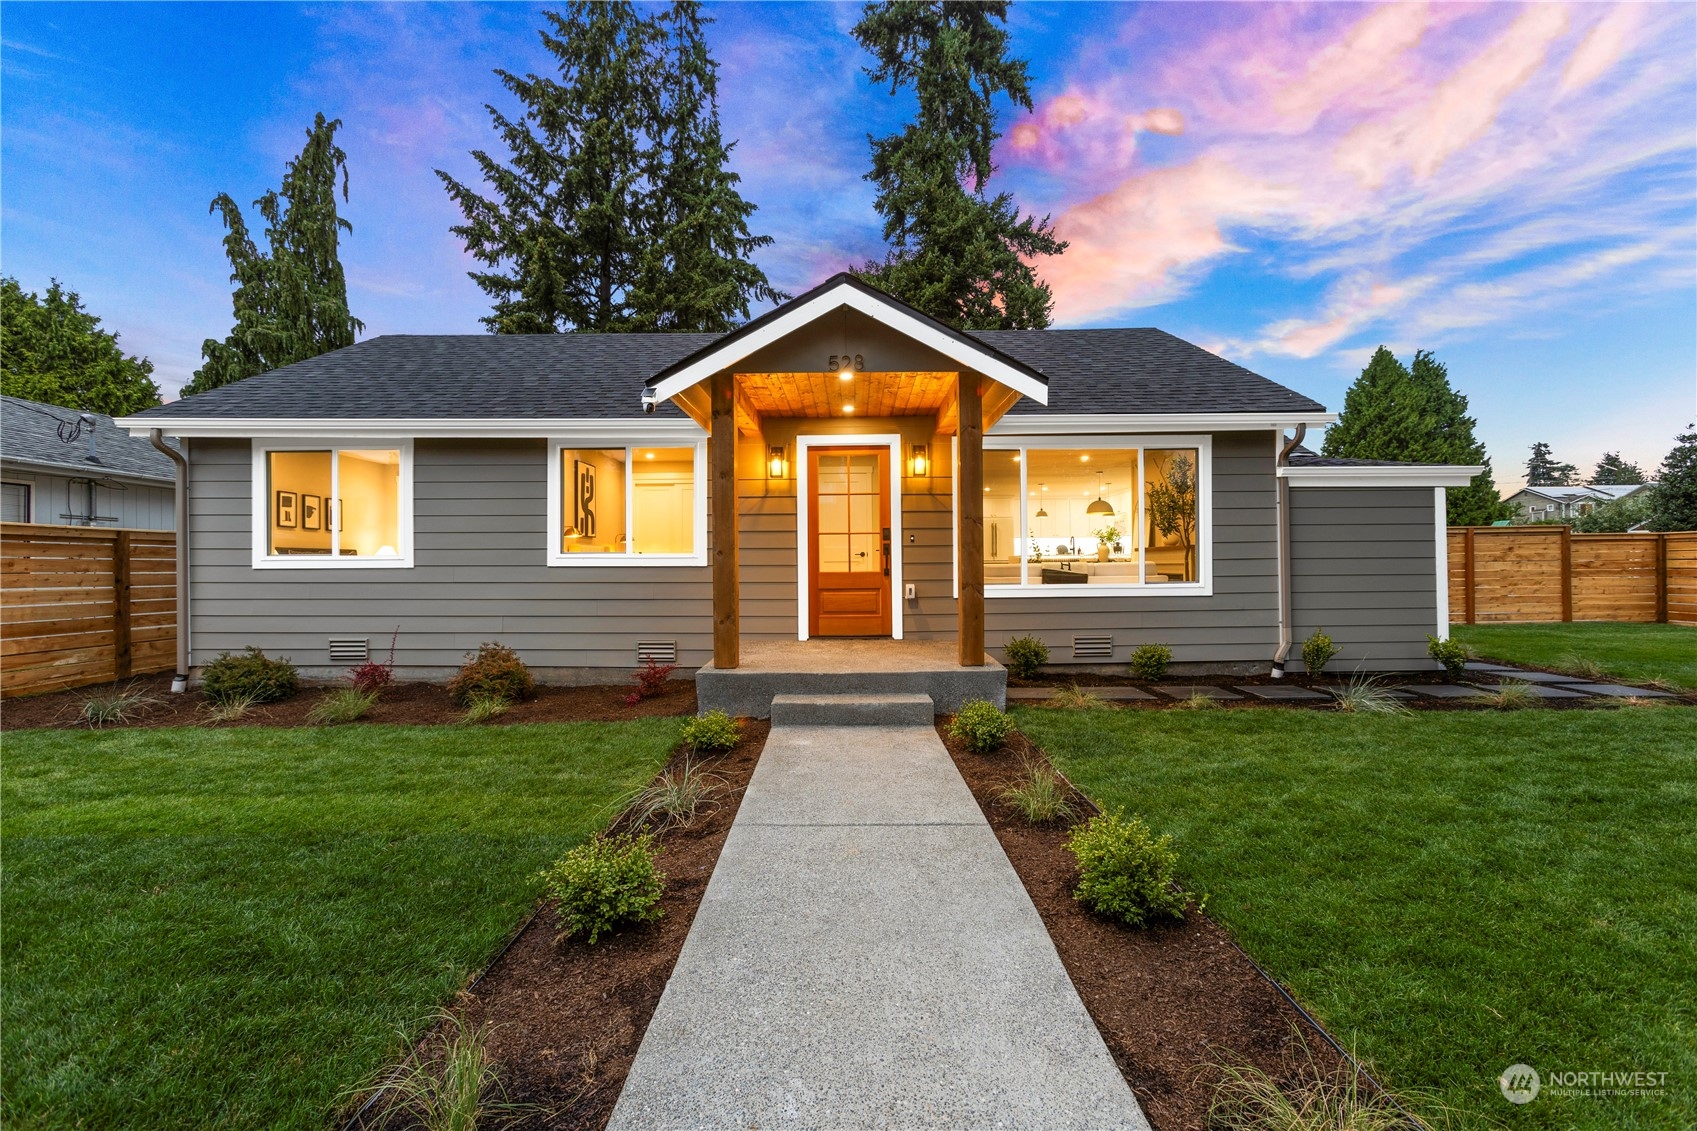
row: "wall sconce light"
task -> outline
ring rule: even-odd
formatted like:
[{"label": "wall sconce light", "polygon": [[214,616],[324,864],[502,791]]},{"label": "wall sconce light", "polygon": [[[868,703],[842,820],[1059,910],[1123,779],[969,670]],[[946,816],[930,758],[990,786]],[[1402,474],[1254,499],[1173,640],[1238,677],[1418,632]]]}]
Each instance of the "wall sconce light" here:
[{"label": "wall sconce light", "polygon": [[929,467],[928,444],[912,444],[910,457],[909,474],[913,477],[926,477],[929,473]]},{"label": "wall sconce light", "polygon": [[785,446],[781,445],[769,445],[768,465],[767,469],[769,479],[780,480],[788,477],[788,463]]}]

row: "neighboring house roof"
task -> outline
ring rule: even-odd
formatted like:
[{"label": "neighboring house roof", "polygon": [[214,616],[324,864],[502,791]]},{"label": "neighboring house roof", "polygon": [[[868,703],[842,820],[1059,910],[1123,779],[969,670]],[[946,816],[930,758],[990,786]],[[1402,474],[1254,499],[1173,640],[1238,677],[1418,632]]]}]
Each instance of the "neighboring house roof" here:
[{"label": "neighboring house roof", "polygon": [[[81,475],[95,478],[117,476],[174,483],[176,466],[144,437],[136,437],[115,425],[113,417],[34,402],[10,396],[0,396],[0,458],[9,463],[26,464],[75,472]],[[74,442],[67,443],[60,438],[61,424],[74,426],[81,416],[93,417],[93,459],[90,455],[88,426]]]},{"label": "neighboring house roof", "polygon": [[[1158,329],[988,331],[968,334],[940,325],[852,278],[838,277],[729,334],[386,335],[139,413],[132,424],[183,420],[438,419],[472,420],[628,418],[642,412],[642,393],[728,342],[745,341],[833,287],[857,300],[870,295],[896,312],[924,321],[927,331],[1004,365],[1039,392],[1047,384],[1048,405],[1022,398],[1010,413],[1079,414],[1324,413],[1320,403]],[[662,399],[655,414],[682,419],[682,410]]]},{"label": "neighboring house roof", "polygon": [[1523,495],[1533,495],[1556,503],[1573,504],[1581,502],[1609,502],[1628,497],[1655,485],[1654,483],[1625,485],[1590,485],[1526,487],[1510,496],[1507,501],[1513,501]]}]

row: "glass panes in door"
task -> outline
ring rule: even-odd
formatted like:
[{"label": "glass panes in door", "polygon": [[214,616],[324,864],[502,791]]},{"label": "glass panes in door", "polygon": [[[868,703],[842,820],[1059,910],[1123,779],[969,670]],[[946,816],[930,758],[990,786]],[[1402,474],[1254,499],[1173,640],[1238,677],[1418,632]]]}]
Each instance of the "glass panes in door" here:
[{"label": "glass panes in door", "polygon": [[878,471],[879,459],[876,453],[821,453],[818,457],[817,485],[817,566],[819,573],[848,573],[879,572],[883,569],[882,554],[881,492]]}]

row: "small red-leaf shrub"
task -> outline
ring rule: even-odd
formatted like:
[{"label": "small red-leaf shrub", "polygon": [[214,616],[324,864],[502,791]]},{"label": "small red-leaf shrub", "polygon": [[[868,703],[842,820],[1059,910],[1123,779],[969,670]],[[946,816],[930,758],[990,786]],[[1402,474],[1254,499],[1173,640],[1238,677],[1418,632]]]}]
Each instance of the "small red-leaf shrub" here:
[{"label": "small red-leaf shrub", "polygon": [[499,699],[511,702],[532,697],[535,692],[534,678],[516,652],[508,646],[493,642],[485,642],[475,652],[467,654],[466,662],[449,683],[447,689],[454,702],[461,706],[470,706],[474,698]]},{"label": "small red-leaf shrub", "polygon": [[392,637],[387,661],[380,663],[369,659],[363,664],[349,670],[349,677],[356,691],[366,694],[379,694],[388,688],[393,681],[395,644],[398,638],[398,625]]},{"label": "small red-leaf shrub", "polygon": [[661,694],[664,690],[664,685],[676,669],[674,664],[658,664],[652,660],[648,660],[644,667],[633,674],[632,678],[638,685],[634,700],[626,699],[629,704],[643,699]]},{"label": "small red-leaf shrub", "polygon": [[624,703],[626,706],[633,707],[639,704],[642,700],[642,694],[638,691],[633,691],[624,698]]}]

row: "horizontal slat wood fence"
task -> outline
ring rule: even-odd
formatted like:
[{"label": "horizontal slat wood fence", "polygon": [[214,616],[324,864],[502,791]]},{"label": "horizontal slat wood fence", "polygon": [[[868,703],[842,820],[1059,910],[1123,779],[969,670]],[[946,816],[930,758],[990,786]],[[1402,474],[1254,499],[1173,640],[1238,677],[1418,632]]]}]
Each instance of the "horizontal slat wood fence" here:
[{"label": "horizontal slat wood fence", "polygon": [[1574,534],[1569,526],[1532,526],[1524,527],[1451,527],[1448,534],[1449,592],[1451,621],[1470,623],[1600,621],[1697,624],[1697,532],[1594,534]]},{"label": "horizontal slat wood fence", "polygon": [[176,645],[175,533],[171,532],[0,523],[0,697],[102,683],[135,675],[173,670]]}]

